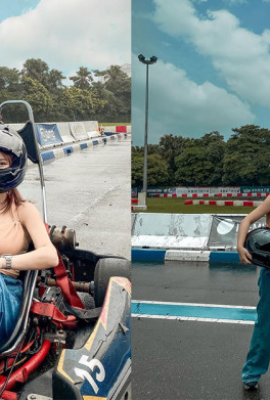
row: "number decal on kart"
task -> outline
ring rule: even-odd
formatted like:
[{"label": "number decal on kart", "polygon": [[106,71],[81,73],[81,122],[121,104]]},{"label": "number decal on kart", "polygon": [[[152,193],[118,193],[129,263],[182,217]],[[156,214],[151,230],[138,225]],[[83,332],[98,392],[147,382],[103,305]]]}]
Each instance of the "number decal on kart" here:
[{"label": "number decal on kart", "polygon": [[89,383],[93,389],[96,395],[99,389],[97,384],[91,375],[92,375],[96,369],[96,373],[95,377],[98,382],[103,382],[105,378],[105,370],[101,362],[97,359],[92,359],[88,362],[88,356],[83,355],[79,361],[79,363],[84,365],[88,367],[90,369],[90,373],[84,369],[76,368],[74,370],[77,376],[83,379],[87,379]]}]

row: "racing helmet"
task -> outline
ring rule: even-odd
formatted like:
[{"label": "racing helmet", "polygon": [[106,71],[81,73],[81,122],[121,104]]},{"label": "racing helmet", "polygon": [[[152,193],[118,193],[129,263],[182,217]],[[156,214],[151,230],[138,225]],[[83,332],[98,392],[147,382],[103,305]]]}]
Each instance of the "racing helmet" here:
[{"label": "racing helmet", "polygon": [[246,237],[244,247],[248,250],[252,257],[252,263],[261,267],[270,268],[270,228],[265,227],[261,227],[253,230],[248,233]]},{"label": "racing helmet", "polygon": [[26,147],[24,142],[17,132],[7,126],[0,124],[0,151],[12,155],[12,162],[9,168],[0,169],[0,193],[6,192],[15,188],[23,181],[26,172],[27,166],[27,152]]}]

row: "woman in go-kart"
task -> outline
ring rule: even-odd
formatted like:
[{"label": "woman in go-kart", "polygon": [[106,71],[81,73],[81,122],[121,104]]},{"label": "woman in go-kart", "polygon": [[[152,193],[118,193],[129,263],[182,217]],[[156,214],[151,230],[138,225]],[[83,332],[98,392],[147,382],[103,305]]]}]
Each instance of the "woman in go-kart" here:
[{"label": "woman in go-kart", "polygon": [[[23,200],[19,192],[16,188],[23,181],[27,166],[27,153],[25,145],[20,136],[14,131],[4,125],[0,126],[0,347],[4,344],[11,334],[18,316],[23,293],[21,280],[19,278],[20,270],[25,270],[44,269],[56,266],[58,263],[58,258],[57,253],[49,238],[41,216],[39,212],[34,205],[27,201]],[[30,242],[33,242],[34,250],[27,253]]]}]

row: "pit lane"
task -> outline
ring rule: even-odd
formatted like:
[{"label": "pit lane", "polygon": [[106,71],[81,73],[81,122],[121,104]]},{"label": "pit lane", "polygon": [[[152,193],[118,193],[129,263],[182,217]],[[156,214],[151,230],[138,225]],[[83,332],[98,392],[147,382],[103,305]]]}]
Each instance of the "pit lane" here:
[{"label": "pit lane", "polygon": [[[47,208],[48,222],[53,225],[61,226],[65,225],[76,230],[77,239],[80,248],[104,254],[108,253],[125,257],[130,260],[130,138],[116,141],[108,144],[91,147],[44,165],[44,170],[47,200]],[[41,194],[37,167],[32,167],[28,169],[26,177],[19,189],[24,197],[34,202],[41,212]]]},{"label": "pit lane", "polygon": [[132,324],[132,386],[133,400],[145,399],[150,400],[219,400],[266,399],[270,398],[270,387],[269,372],[261,378],[259,392],[244,392],[242,388],[241,371],[248,350],[256,312],[255,308],[258,300],[258,289],[257,284],[259,268],[229,264],[168,262],[166,263],[133,263],[132,281],[133,285]]}]

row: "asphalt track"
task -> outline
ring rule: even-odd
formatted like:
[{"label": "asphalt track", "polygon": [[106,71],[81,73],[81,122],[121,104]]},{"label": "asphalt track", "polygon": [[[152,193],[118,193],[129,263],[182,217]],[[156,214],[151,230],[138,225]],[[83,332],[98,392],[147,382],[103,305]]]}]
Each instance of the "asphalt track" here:
[{"label": "asphalt track", "polygon": [[132,386],[133,400],[173,400],[177,399],[186,400],[263,400],[270,399],[270,377],[268,373],[260,379],[260,389],[256,392],[247,392],[242,389],[241,370],[248,350],[254,322],[256,318],[256,307],[258,299],[258,291],[257,284],[259,269],[251,266],[199,263],[169,263],[133,263],[132,288],[133,303],[132,308],[133,317],[132,322]]},{"label": "asphalt track", "polygon": [[[44,165],[45,184],[46,188],[48,222],[52,225],[65,226],[75,229],[80,248],[100,253],[119,255],[130,259],[130,233],[131,229],[130,212],[130,154],[131,142],[129,138],[114,141],[107,144],[90,147]],[[19,188],[24,197],[32,201],[41,211],[41,194],[37,167],[28,168],[25,180]]]}]

